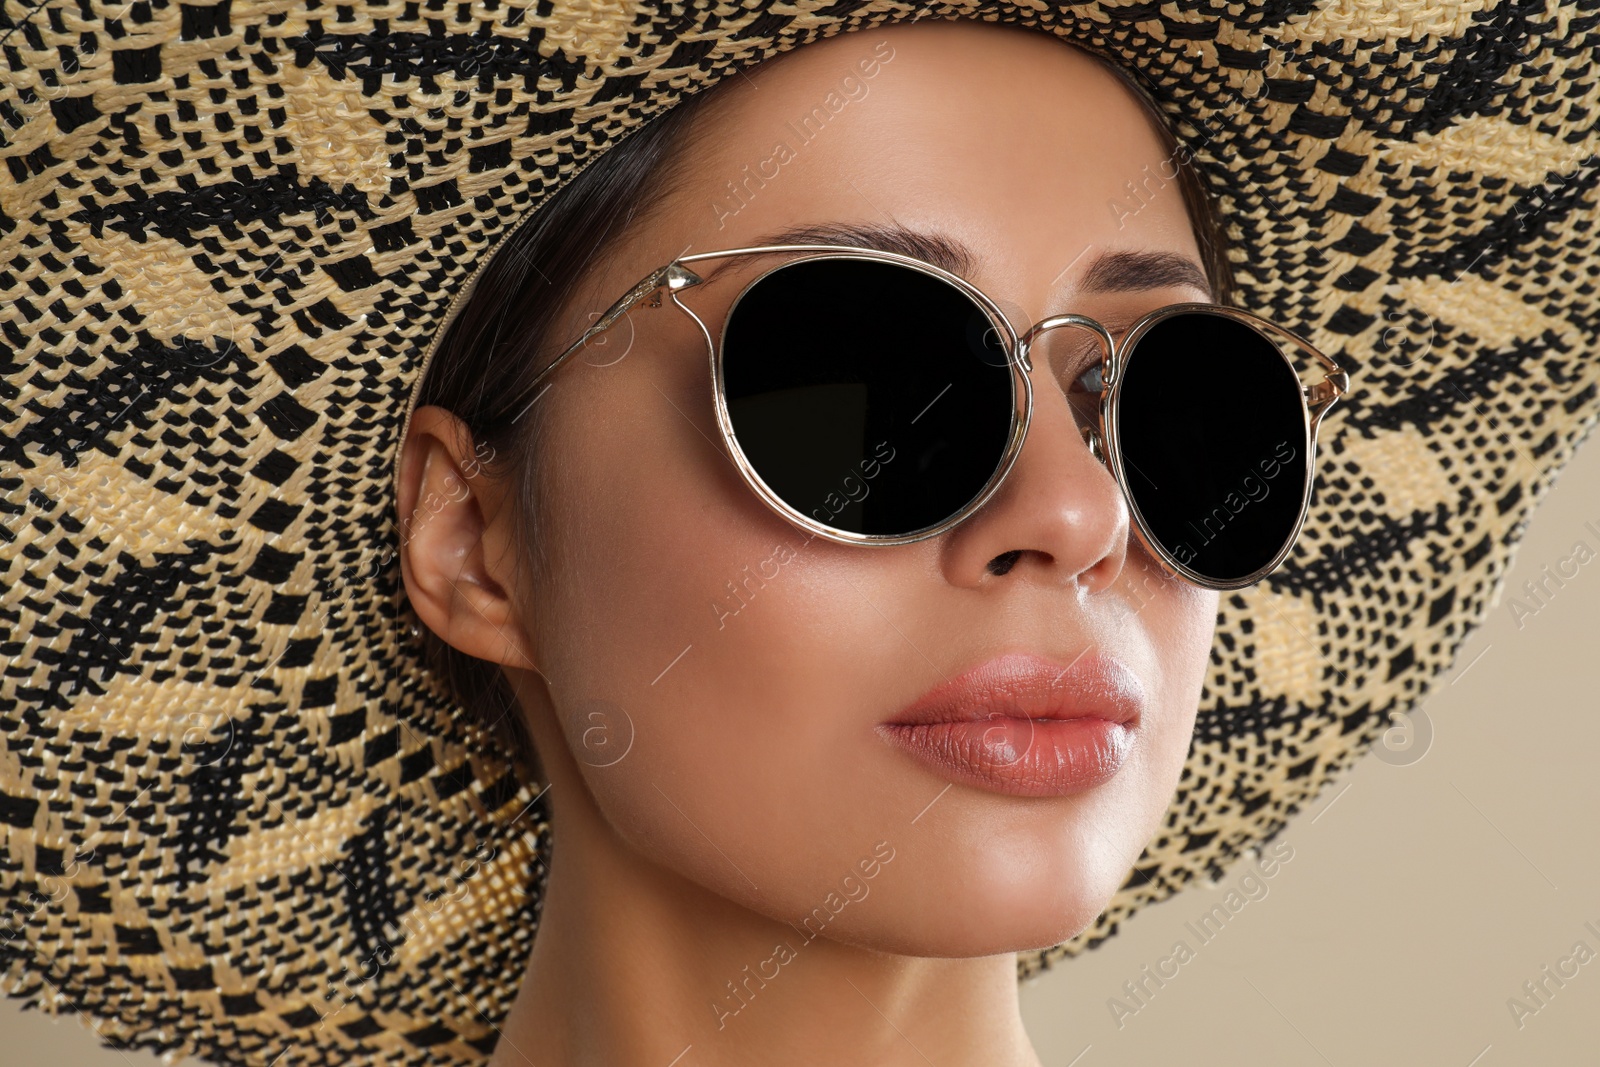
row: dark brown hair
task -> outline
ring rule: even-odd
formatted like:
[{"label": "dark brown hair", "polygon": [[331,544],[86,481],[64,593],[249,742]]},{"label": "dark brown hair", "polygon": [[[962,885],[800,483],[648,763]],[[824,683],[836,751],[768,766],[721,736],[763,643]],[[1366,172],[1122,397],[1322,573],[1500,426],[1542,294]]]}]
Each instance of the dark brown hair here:
[{"label": "dark brown hair", "polygon": [[[415,405],[438,405],[456,414],[470,431],[485,474],[497,479],[514,476],[513,532],[535,585],[549,571],[546,539],[540,532],[544,495],[535,457],[545,453],[538,403],[514,427],[511,422],[533,376],[587,324],[569,330],[565,313],[594,269],[665,200],[694,141],[693,125],[719,86],[698,93],[629,134],[594,160],[502,241],[433,355]],[[486,727],[526,774],[539,776],[538,762],[512,690],[499,665],[464,654],[424,627],[421,636],[426,664],[448,684],[457,702]],[[1094,56],[1133,89],[1165,141],[1217,302],[1230,302],[1233,286],[1223,225],[1190,159],[1146,89],[1114,63]]]},{"label": "dark brown hair", "polygon": [[[708,93],[700,93],[632,132],[584,168],[499,245],[435,351],[417,395],[416,406],[437,405],[454,413],[470,429],[482,472],[495,479],[514,478],[513,532],[535,584],[548,571],[547,540],[540,533],[543,493],[534,456],[543,451],[541,408],[537,403],[513,426],[521,405],[511,400],[526,393],[533,376],[570,340],[563,331],[565,314],[593,269],[665,199],[690,138],[688,132]],[[537,757],[510,686],[499,665],[469,656],[422,626],[421,638],[426,665],[447,683],[455,697],[530,774],[537,774]]]}]

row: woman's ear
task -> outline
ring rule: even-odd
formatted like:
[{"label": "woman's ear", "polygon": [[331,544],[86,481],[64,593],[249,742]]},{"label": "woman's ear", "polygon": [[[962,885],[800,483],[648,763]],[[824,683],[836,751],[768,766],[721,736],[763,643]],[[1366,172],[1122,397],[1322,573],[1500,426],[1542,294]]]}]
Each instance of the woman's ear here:
[{"label": "woman's ear", "polygon": [[507,484],[490,477],[475,447],[470,429],[448,409],[429,405],[415,410],[403,448],[398,495],[401,569],[408,597],[420,621],[448,644],[476,658],[517,668],[536,670],[532,646],[514,591],[517,554],[508,504],[514,503]]}]

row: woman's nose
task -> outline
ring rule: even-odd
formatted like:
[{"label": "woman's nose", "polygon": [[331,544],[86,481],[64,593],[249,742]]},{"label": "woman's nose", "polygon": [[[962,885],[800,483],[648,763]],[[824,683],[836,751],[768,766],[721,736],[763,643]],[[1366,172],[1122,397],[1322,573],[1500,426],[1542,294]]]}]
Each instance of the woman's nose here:
[{"label": "woman's nose", "polygon": [[1002,574],[1062,587],[1077,585],[1087,594],[1101,591],[1113,585],[1125,564],[1131,522],[1126,500],[1107,466],[1095,454],[1098,426],[1076,415],[1066,396],[1067,384],[1053,374],[1051,361],[1035,352],[1030,377],[1033,388],[1033,407],[1027,433],[1011,470],[997,492],[969,518],[946,535],[943,563],[952,584],[978,586]]}]

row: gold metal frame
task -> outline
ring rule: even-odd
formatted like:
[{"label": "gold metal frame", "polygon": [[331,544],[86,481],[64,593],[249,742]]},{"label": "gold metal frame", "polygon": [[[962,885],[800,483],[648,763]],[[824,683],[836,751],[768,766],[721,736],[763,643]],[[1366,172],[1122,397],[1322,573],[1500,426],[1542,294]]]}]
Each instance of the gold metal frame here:
[{"label": "gold metal frame", "polygon": [[[1303,527],[1314,485],[1316,440],[1323,416],[1349,389],[1349,374],[1302,337],[1249,312],[1212,303],[1179,303],[1156,309],[1135,322],[1120,343],[1095,319],[1073,314],[1051,315],[1019,334],[997,303],[966,279],[922,260],[892,252],[846,245],[788,244],[727,249],[683,256],[641,279],[531,381],[512,403],[534,394],[511,421],[517,422],[538,398],[537,387],[574,354],[648,297],[647,307],[660,308],[663,293],[698,325],[707,343],[717,424],[732,460],[751,489],[772,510],[805,531],[842,544],[899,545],[927,539],[951,529],[983,506],[998,490],[1017,460],[1030,423],[1033,406],[1031,345],[1042,333],[1065,326],[1093,333],[1102,349],[1099,427],[1083,427],[1083,434],[1094,457],[1109,467],[1128,504],[1133,527],[1141,543],[1172,574],[1206,588],[1224,590],[1250,586],[1276,569],[1289,554]],[[722,361],[727,322],[745,295],[772,272],[803,261],[858,258],[898,264],[947,282],[978,304],[999,332],[1015,382],[1012,428],[1004,453],[987,485],[956,513],[932,526],[900,535],[862,535],[832,528],[788,505],[753,471],[736,439],[726,405]],[[1124,369],[1139,342],[1152,327],[1173,315],[1196,312],[1219,315],[1253,328],[1267,338],[1299,382],[1299,375],[1283,348],[1288,344],[1324,368],[1325,378],[1299,389],[1305,435],[1305,491],[1296,525],[1270,563],[1246,578],[1219,581],[1193,571],[1157,544],[1127,484],[1117,434],[1117,409]],[[686,264],[738,256],[803,252],[802,256],[771,267],[746,283],[729,307],[718,342],[703,320],[678,298],[681,292],[705,281]]]}]

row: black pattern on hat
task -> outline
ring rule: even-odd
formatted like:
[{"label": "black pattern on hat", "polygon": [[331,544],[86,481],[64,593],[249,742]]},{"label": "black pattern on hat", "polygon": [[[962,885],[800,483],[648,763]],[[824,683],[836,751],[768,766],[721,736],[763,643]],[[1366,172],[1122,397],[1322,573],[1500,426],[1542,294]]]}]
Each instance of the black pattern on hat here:
[{"label": "black pattern on hat", "polygon": [[1352,372],[1354,390],[1324,424],[1319,484],[1304,534],[1286,565],[1258,585],[1225,596],[1189,761],[1163,826],[1097,924],[1066,945],[1021,957],[1023,976],[1112,935],[1124,919],[1265,842],[1427,691],[1493,602],[1530,511],[1600,414],[1596,360],[1600,4],[1510,0],[1484,5],[1203,2],[1055,5],[800,0],[787,4],[393,0],[385,3],[0,0],[0,853],[6,991],[49,1010],[82,1010],[108,1041],[238,1063],[424,1063],[485,1058],[532,949],[550,834],[547,807],[422,666],[404,615],[391,484],[406,408],[453,299],[505,235],[597,155],[687,95],[810,39],[921,17],[989,19],[1052,31],[1141,72],[1197,156],[1232,228],[1243,305],[1305,334]]}]

